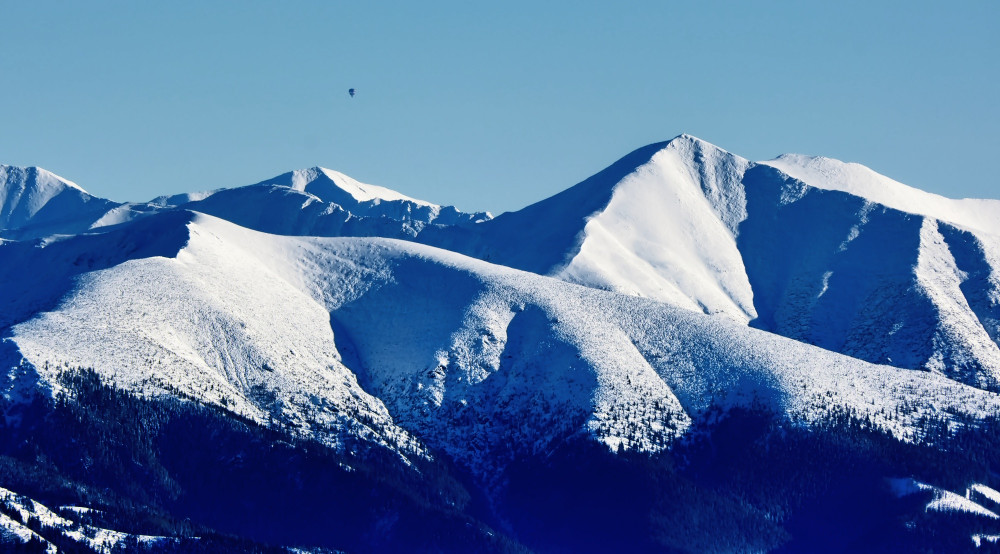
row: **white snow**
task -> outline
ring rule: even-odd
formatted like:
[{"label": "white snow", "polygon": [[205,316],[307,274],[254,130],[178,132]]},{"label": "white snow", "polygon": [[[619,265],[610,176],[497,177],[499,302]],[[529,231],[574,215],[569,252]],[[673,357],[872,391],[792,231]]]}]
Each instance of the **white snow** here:
[{"label": "white snow", "polygon": [[[915,272],[918,285],[934,304],[938,311],[934,338],[935,350],[925,366],[931,370],[946,374],[967,383],[984,387],[996,387],[1000,382],[1000,347],[991,338],[971,308],[961,288],[967,276],[957,268],[956,262],[939,230],[937,222],[931,219],[924,219],[920,232],[920,249]],[[970,365],[976,368],[972,375],[961,375]]]},{"label": "white snow", "polygon": [[[823,161],[835,169],[807,174],[795,171],[794,156],[769,165],[757,165],[686,134],[668,142],[640,148],[594,176],[546,200],[479,225],[478,234],[420,235],[415,240],[472,255],[484,260],[555,277],[573,283],[653,299],[697,312],[723,315],[740,322],[875,363],[940,372],[968,384],[998,390],[1000,382],[1000,238],[972,227],[930,217],[939,201],[897,183],[890,187],[869,170],[833,171],[841,166]],[[793,180],[776,168],[788,170],[807,182]],[[894,194],[878,195],[887,186]]]},{"label": "white snow", "polygon": [[940,511],[944,512],[951,511],[964,512],[987,517],[991,519],[1000,519],[996,513],[958,494],[948,491],[938,490],[936,498],[926,506],[926,511]]},{"label": "white snow", "polygon": [[[541,452],[565,436],[583,432],[615,448],[655,451],[665,448],[713,403],[724,406],[762,403],[804,424],[821,418],[835,407],[849,407],[906,440],[919,440],[922,416],[960,413],[976,419],[1000,411],[1000,397],[932,374],[873,365],[741,325],[727,317],[708,316],[649,300],[583,287],[413,243],[375,238],[295,238],[257,233],[213,217],[198,215],[187,227],[189,242],[174,258],[141,258],[80,276],[56,307],[13,327],[9,342],[51,382],[63,367],[92,367],[117,385],[146,394],[182,393],[269,424],[273,418],[335,445],[344,431],[412,456],[423,451],[412,432],[486,476],[517,452]],[[259,390],[271,391],[278,404],[261,400]]]},{"label": "white snow", "polygon": [[72,512],[78,514],[86,514],[96,511],[91,508],[82,506],[60,506],[59,509],[61,511],[67,511]]},{"label": "white snow", "polygon": [[977,548],[981,548],[984,543],[990,543],[995,544],[1000,543],[1000,535],[976,534],[972,536],[973,543]]},{"label": "white snow", "polygon": [[746,217],[745,197],[739,181],[749,162],[687,136],[673,140],[648,161],[618,183],[607,206],[588,220],[582,232],[579,250],[566,266],[553,272],[554,276],[573,282],[656,299],[699,312],[724,313],[744,323],[754,318],[753,295],[735,239],[739,223]]},{"label": "white snow", "polygon": [[979,495],[996,506],[998,508],[1000,508],[1000,491],[998,491],[985,485],[976,483],[970,486],[969,489],[971,492]]},{"label": "white snow", "polygon": [[[253,252],[259,249],[258,240],[231,244],[197,226],[191,226],[189,245],[173,259],[155,257],[134,260],[80,276],[56,310],[44,313],[13,328],[20,354],[32,361],[45,378],[53,381],[62,367],[94,367],[115,384],[146,394],[178,391],[266,424],[273,418],[303,432],[310,432],[339,447],[339,432],[346,430],[411,455],[421,449],[406,433],[396,428],[381,403],[359,388],[355,376],[340,363],[325,309],[258,262]],[[374,429],[363,426],[358,420],[377,423]],[[249,239],[267,235],[251,234]]]},{"label": "white snow", "polygon": [[41,168],[34,167],[24,168],[0,165],[0,232],[9,230],[26,229],[17,238],[44,236],[51,233],[81,232],[115,204],[108,201],[91,196],[78,185]]},{"label": "white snow", "polygon": [[974,485],[967,490],[965,496],[909,478],[895,478],[888,481],[894,493],[899,497],[907,496],[918,492],[929,491],[933,492],[933,498],[925,507],[925,511],[950,512],[962,512],[981,516],[991,519],[1000,519],[1000,515],[969,499],[969,493],[977,487],[987,488],[980,485]]},{"label": "white snow", "polygon": [[153,205],[160,208],[179,207],[213,215],[255,230],[287,235],[342,236],[382,236],[413,239],[427,226],[457,226],[465,228],[492,217],[487,213],[464,213],[451,206],[440,206],[406,196],[386,188],[361,183],[343,174],[327,169],[315,167],[286,173],[256,184],[232,189],[220,189],[204,195],[181,195],[155,200]]},{"label": "white snow", "polygon": [[[179,199],[223,217],[185,215],[162,204],[111,206],[88,224],[89,235],[0,244],[7,267],[0,267],[0,317],[13,327],[0,343],[0,358],[10,363],[4,394],[23,395],[30,363],[50,386],[66,368],[91,367],[114,384],[145,395],[179,394],[340,446],[347,435],[389,447],[405,457],[426,456],[425,444],[442,449],[483,477],[523,452],[541,452],[569,436],[587,435],[613,448],[655,452],[667,447],[710,407],[761,403],[804,425],[821,419],[835,409],[848,408],[906,440],[921,440],[923,418],[978,419],[1000,412],[1000,396],[968,385],[997,388],[1000,369],[1000,237],[924,215],[911,215],[870,201],[878,179],[840,188],[806,185],[689,136],[638,150],[589,180],[524,210],[458,230],[435,225],[446,217],[472,224],[471,216],[358,182],[322,167],[292,172],[258,184]],[[422,225],[434,232],[426,241],[477,256],[386,238],[317,238],[269,235],[225,221],[297,235],[322,229],[334,234],[367,217],[364,233],[416,236]],[[904,207],[913,194],[899,187],[887,200]],[[857,358],[935,370],[930,373],[868,363]],[[942,493],[941,510],[955,504]],[[748,321],[786,337],[748,327]]]},{"label": "white snow", "polygon": [[278,237],[250,231],[209,216],[198,216],[189,226],[190,240],[176,257],[138,259],[82,276],[56,309],[13,327],[13,343],[51,381],[60,365],[93,367],[115,383],[146,394],[176,390],[267,423],[269,407],[254,399],[255,386],[272,390],[280,401],[280,416],[294,427],[330,440],[349,423],[326,407],[375,423],[350,429],[361,436],[410,454],[420,450],[410,435],[394,425],[394,420],[474,467],[482,458],[502,459],[511,448],[538,452],[568,433],[584,431],[611,446],[653,451],[667,447],[711,401],[723,405],[762,402],[803,422],[821,418],[834,406],[849,406],[906,439],[920,438],[919,419],[924,414],[959,413],[977,417],[1000,410],[998,396],[931,375],[869,364],[746,327],[725,318],[705,316],[648,300],[605,292],[494,265],[435,248],[387,239]]},{"label": "white snow", "polygon": [[[173,540],[167,537],[129,534],[78,523],[62,517],[43,505],[29,498],[0,487],[0,502],[17,511],[25,522],[30,517],[35,517],[44,528],[48,528],[99,553],[110,553],[116,550],[117,545],[126,539],[132,538],[144,543],[154,543]],[[5,514],[0,514],[0,529],[14,534],[25,542],[37,534]],[[57,548],[46,540],[46,552],[57,553]]]},{"label": "white snow", "polygon": [[794,154],[787,154],[760,163],[772,166],[811,186],[823,189],[843,191],[898,210],[931,217],[992,234],[1000,234],[1000,200],[984,199],[952,199],[913,188],[886,177],[860,164],[843,162],[835,159]]},{"label": "white snow", "polygon": [[[362,183],[342,173],[333,170],[320,167],[315,168],[293,171],[292,184],[293,189],[314,194],[319,197],[325,199],[329,189],[325,185],[331,183],[349,194],[358,202],[366,202],[378,200],[393,201],[405,201],[424,206],[435,206],[431,202],[415,199],[393,190],[380,186]],[[321,175],[327,179],[320,179]]]},{"label": "white snow", "polygon": [[636,150],[590,178],[550,198],[514,213],[504,214],[480,225],[480,234],[471,236],[471,243],[458,240],[418,240],[473,255],[487,261],[555,277],[577,284],[651,298],[700,312],[722,313],[744,324],[755,317],[753,295],[735,238],[746,215],[746,198],[740,181],[750,162],[693,137],[683,135],[668,142],[650,145]]},{"label": "white snow", "polygon": [[58,550],[54,545],[44,539],[25,525],[15,520],[6,514],[0,513],[0,546],[6,545],[12,543],[17,543],[24,544],[34,539],[43,541],[46,554],[57,554]]}]

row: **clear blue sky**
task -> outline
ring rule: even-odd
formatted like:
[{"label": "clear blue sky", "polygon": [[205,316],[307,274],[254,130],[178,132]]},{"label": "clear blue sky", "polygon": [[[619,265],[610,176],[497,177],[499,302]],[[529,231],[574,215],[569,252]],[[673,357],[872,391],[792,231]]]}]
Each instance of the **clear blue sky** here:
[{"label": "clear blue sky", "polygon": [[497,213],[516,209],[568,187],[639,146],[688,132],[750,159],[766,159],[785,152],[816,154],[863,163],[902,182],[950,196],[1000,197],[997,173],[1000,115],[1000,2],[852,1],[437,2],[317,1],[262,2],[0,1],[0,163],[43,166],[81,184],[94,194],[118,200],[144,200],[162,194],[250,184],[292,169],[320,165],[430,201]]}]

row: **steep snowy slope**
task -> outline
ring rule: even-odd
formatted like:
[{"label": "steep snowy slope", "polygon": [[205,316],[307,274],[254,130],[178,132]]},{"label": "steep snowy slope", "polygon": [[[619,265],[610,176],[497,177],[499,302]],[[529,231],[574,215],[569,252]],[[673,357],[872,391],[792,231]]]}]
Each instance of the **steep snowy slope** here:
[{"label": "steep snowy slope", "polygon": [[119,204],[103,199],[93,197],[76,184],[40,168],[34,167],[24,168],[0,165],[0,238],[31,238],[57,233],[76,233],[87,229],[104,214]]},{"label": "steep snowy slope", "polygon": [[744,193],[739,181],[749,162],[693,137],[683,135],[671,141],[638,149],[589,179],[557,195],[516,212],[503,214],[478,226],[476,236],[460,235],[447,231],[426,234],[418,240],[473,255],[488,261],[551,276],[584,285],[652,298],[699,311],[727,314],[737,321],[747,322],[755,316],[751,291],[735,241],[738,225],[746,217]]},{"label": "steep snowy slope", "polygon": [[787,154],[760,163],[772,166],[811,186],[823,189],[843,191],[901,211],[927,216],[963,227],[996,235],[1000,233],[1000,200],[980,199],[953,199],[915,189],[884,176],[860,164],[843,162],[835,159],[794,154]]},{"label": "steep snowy slope", "polygon": [[679,306],[709,313],[725,313],[738,320],[749,320],[755,316],[750,286],[734,239],[740,222],[746,218],[745,199],[739,179],[748,165],[747,161],[692,137],[683,136],[670,142],[645,164],[617,184],[610,200],[604,210],[590,218],[583,230],[579,252],[553,275],[569,281],[663,300]]},{"label": "steep snowy slope", "polygon": [[[61,367],[90,366],[116,385],[148,394],[180,394],[265,422],[279,422],[334,444],[351,445],[357,437],[389,446],[409,456],[420,453],[415,437],[449,454],[484,480],[517,455],[543,453],[568,437],[584,434],[614,447],[653,452],[666,448],[712,405],[763,405],[798,421],[816,421],[838,408],[848,408],[908,439],[918,438],[926,415],[975,420],[1000,409],[998,396],[931,374],[873,365],[740,325],[726,317],[706,316],[651,300],[597,290],[491,264],[435,248],[388,239],[279,237],[255,232],[209,216],[198,215],[189,221],[175,217],[162,225],[186,230],[187,241],[176,253],[133,259],[73,277],[58,303],[11,326],[3,342],[8,366],[19,364],[21,379],[31,379],[32,368],[47,383]],[[35,263],[47,266],[54,243],[35,250],[22,264],[29,272]]]}]

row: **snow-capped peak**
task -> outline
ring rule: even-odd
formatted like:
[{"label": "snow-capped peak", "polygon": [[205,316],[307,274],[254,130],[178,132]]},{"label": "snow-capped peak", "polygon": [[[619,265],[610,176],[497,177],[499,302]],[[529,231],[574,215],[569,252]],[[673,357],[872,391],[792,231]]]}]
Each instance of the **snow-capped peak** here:
[{"label": "snow-capped peak", "polygon": [[301,170],[295,173],[300,176],[305,172],[317,172],[321,174],[352,196],[359,202],[364,202],[376,200],[400,200],[426,206],[434,206],[430,202],[410,197],[393,190],[380,186],[362,183],[340,172],[320,167],[315,167],[308,170]]},{"label": "snow-capped peak", "polygon": [[669,142],[648,161],[616,184],[610,200],[600,212],[589,217],[581,234],[579,250],[557,274],[566,280],[659,299],[698,311],[725,313],[738,320],[748,321],[755,316],[750,289],[735,241],[739,225],[746,217],[746,200],[740,179],[750,163],[691,135],[682,135]]},{"label": "snow-capped peak", "polygon": [[485,248],[468,251],[487,260],[589,286],[657,299],[697,311],[728,314],[744,323],[754,317],[752,295],[734,239],[741,221],[746,218],[746,201],[740,181],[750,162],[687,134],[668,141],[652,144],[633,151],[590,178],[554,196],[516,212],[505,214],[483,225]]},{"label": "snow-capped peak", "polygon": [[16,189],[25,189],[30,188],[42,191],[58,192],[67,188],[74,189],[85,194],[89,194],[82,187],[75,183],[40,167],[34,166],[24,168],[0,164],[0,189],[4,194],[2,199],[6,200],[7,196]]},{"label": "snow-capped peak", "polygon": [[112,206],[112,202],[92,196],[77,184],[39,167],[21,167],[0,165],[0,232],[9,236],[42,236],[46,234],[61,232],[80,232]]},{"label": "snow-capped peak", "polygon": [[342,173],[322,167],[312,167],[291,172],[272,179],[268,184],[283,184],[294,190],[309,193],[327,202],[332,202],[342,205],[351,206],[362,203],[379,203],[383,201],[398,201],[409,202],[420,206],[435,207],[432,203],[412,198],[390,189],[384,187],[362,183]]}]

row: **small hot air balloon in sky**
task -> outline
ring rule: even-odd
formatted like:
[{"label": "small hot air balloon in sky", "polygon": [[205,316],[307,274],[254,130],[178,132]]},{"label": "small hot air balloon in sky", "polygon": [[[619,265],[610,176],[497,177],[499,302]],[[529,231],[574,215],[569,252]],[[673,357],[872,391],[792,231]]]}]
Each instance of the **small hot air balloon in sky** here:
[{"label": "small hot air balloon in sky", "polygon": [[356,93],[356,89],[354,88],[350,88],[348,92],[349,92],[349,94],[352,98],[354,97]]}]

